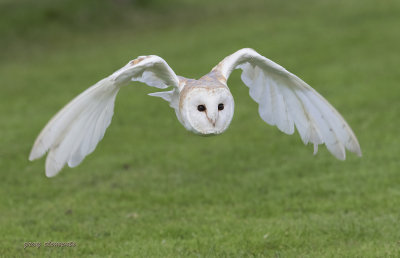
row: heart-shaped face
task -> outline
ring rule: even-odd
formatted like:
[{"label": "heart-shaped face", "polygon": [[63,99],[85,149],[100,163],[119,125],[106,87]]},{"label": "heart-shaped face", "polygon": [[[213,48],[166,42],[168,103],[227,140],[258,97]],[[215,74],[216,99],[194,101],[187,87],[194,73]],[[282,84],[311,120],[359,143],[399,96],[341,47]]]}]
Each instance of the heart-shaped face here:
[{"label": "heart-shaped face", "polygon": [[195,133],[204,135],[213,134],[220,134],[226,130],[231,122],[234,111],[234,101],[232,95],[227,87],[194,87],[189,89],[185,94],[182,94],[180,101],[180,111],[184,126],[189,130]]}]

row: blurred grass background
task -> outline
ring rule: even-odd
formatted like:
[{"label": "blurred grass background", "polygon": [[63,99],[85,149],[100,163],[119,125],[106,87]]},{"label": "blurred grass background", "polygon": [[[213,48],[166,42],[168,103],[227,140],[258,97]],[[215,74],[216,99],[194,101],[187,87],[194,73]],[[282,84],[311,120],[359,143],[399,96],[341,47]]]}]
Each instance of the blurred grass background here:
[{"label": "blurred grass background", "polygon": [[[305,0],[297,1],[225,0],[219,1],[170,0],[56,1],[0,0],[0,215],[1,257],[37,256],[184,257],[188,256],[213,257],[393,257],[400,256],[400,182],[399,169],[400,53],[400,1],[377,1],[368,0],[330,1]],[[139,55],[154,54],[164,57],[177,74],[198,79],[226,56],[243,47],[251,47],[301,77],[323,95],[342,113],[357,135],[363,151],[362,159],[350,154],[345,162],[338,161],[322,146],[317,156],[312,156],[312,146],[304,146],[297,134],[288,136],[267,125],[258,117],[256,104],[251,100],[238,72],[231,76],[229,84],[236,101],[235,117],[228,132],[216,137],[198,137],[186,131],[178,122],[173,111],[162,100],[146,96],[155,90],[135,82],[121,91],[117,99],[113,121],[104,139],[93,154],[87,157],[78,168],[65,168],[58,177],[47,179],[44,174],[44,159],[32,163],[28,162],[28,154],[35,138],[47,121],[66,103],[85,89]],[[75,241],[77,248],[24,248],[24,242]]]}]

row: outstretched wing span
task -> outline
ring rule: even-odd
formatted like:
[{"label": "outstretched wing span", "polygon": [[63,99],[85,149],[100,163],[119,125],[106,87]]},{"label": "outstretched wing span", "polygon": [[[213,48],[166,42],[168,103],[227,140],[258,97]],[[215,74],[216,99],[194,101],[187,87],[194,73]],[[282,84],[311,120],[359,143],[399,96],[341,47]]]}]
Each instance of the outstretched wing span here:
[{"label": "outstretched wing span", "polygon": [[241,77],[244,83],[249,87],[250,95],[259,105],[259,114],[264,121],[271,125],[275,125],[282,131],[287,134],[293,134],[296,127],[304,143],[310,142],[314,144],[314,155],[317,151],[318,145],[325,143],[329,151],[337,158],[343,160],[345,159],[345,148],[361,157],[361,152],[359,144],[356,137],[347,123],[331,104],[305,82],[279,65],[259,54],[255,51],[251,49],[242,49],[227,57],[214,68],[212,72],[218,73],[220,77],[226,81],[233,70],[239,68],[243,70]]},{"label": "outstretched wing span", "polygon": [[163,59],[157,56],[141,56],[136,59],[131,61],[125,66],[108,77],[100,81],[79,95],[63,108],[51,119],[38,136],[30,153],[29,160],[33,160],[39,158],[49,151],[46,161],[46,175],[49,177],[55,176],[63,167],[67,162],[70,167],[76,167],[89,154],[93,152],[99,141],[103,138],[104,134],[112,119],[115,99],[120,87],[126,84],[130,81],[141,81],[153,87],[162,88],[166,88],[170,86],[178,87],[179,83],[179,79],[173,71]]}]

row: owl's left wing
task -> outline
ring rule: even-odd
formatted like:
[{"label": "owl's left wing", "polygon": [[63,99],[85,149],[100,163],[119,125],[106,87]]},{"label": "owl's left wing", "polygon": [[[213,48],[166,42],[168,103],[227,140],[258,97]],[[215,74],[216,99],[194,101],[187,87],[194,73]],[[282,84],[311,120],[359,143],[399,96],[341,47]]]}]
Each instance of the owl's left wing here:
[{"label": "owl's left wing", "polygon": [[250,95],[259,105],[259,114],[264,121],[271,125],[275,125],[282,131],[287,134],[293,134],[295,125],[305,145],[309,142],[314,143],[314,155],[317,151],[318,144],[325,143],[329,151],[337,158],[343,160],[345,159],[345,148],[361,156],[361,150],[356,137],[350,127],[342,117],[331,104],[305,82],[295,75],[291,73],[281,66],[268,59],[251,49],[242,49],[227,57],[216,66],[211,71],[219,74],[219,77],[226,81],[233,70],[239,68],[243,70],[241,77],[243,81],[250,89]]}]

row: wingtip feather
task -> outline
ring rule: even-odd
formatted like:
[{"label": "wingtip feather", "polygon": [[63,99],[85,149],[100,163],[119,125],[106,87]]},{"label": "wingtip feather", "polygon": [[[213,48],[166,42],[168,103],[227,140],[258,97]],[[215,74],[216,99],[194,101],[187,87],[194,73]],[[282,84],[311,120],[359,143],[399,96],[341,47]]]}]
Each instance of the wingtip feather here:
[{"label": "wingtip feather", "polygon": [[38,146],[34,145],[29,155],[29,161],[32,161],[40,158],[47,152],[42,150],[38,147]]},{"label": "wingtip feather", "polygon": [[354,152],[358,157],[362,157],[362,153],[361,149],[359,145],[357,145],[354,150],[351,151]]},{"label": "wingtip feather", "polygon": [[315,156],[318,152],[318,144],[314,144],[314,148],[313,155]]},{"label": "wingtip feather", "polygon": [[50,151],[48,155],[47,155],[45,167],[45,173],[48,178],[55,177],[61,170],[64,166],[64,164],[57,162],[56,158],[52,156],[54,155],[53,151]]},{"label": "wingtip feather", "polygon": [[31,152],[29,155],[28,159],[29,161],[33,161],[37,159],[37,157]]}]

